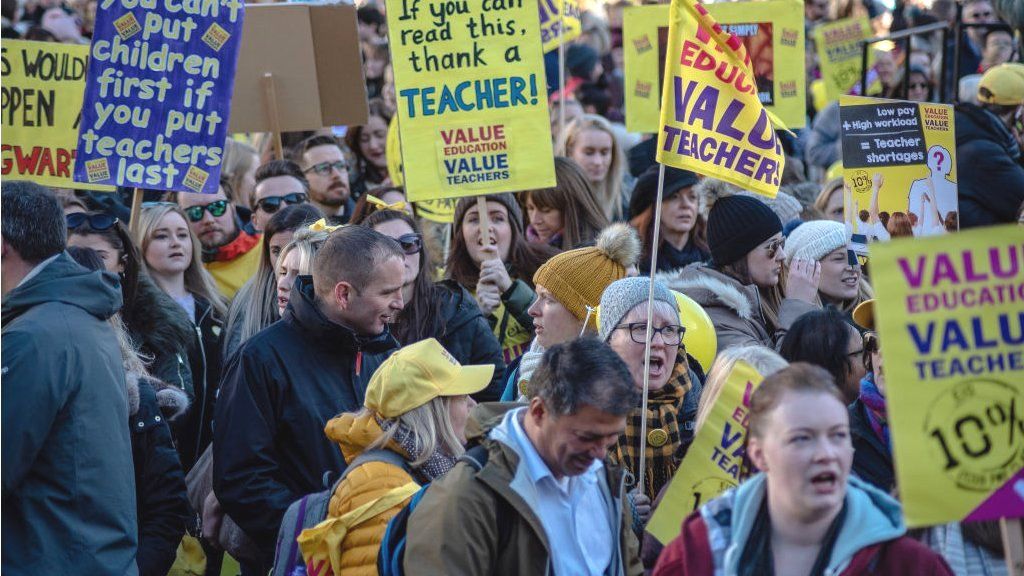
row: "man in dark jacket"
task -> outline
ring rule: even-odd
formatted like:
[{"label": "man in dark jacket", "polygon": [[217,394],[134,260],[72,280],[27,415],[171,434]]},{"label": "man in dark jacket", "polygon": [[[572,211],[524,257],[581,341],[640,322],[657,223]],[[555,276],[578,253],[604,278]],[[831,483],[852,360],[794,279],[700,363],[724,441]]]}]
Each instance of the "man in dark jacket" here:
[{"label": "man in dark jacket", "polygon": [[3,383],[2,398],[3,457],[2,462],[3,574],[136,574],[137,522],[131,446],[127,423],[129,414],[122,360],[115,331],[107,321],[120,307],[123,299],[114,274],[87,271],[65,255],[66,233],[64,215],[55,197],[43,187],[25,182],[4,182],[2,189],[2,328]]},{"label": "man in dark jacket", "polygon": [[339,474],[346,466],[340,452],[324,435],[324,425],[336,414],[361,408],[369,377],[397,346],[386,325],[405,305],[401,295],[404,267],[403,252],[396,241],[367,228],[352,226],[333,231],[314,259],[312,277],[299,276],[282,319],[254,336],[227,362],[214,422],[213,488],[224,510],[265,553],[264,565],[251,568],[265,574],[271,562],[280,521],[288,506],[303,495],[324,489],[324,473]]},{"label": "man in dark jacket", "polygon": [[1019,64],[1004,64],[990,69],[981,79],[978,89],[979,106],[964,103],[957,107],[955,117],[957,152],[957,170],[959,181],[959,222],[961,228],[1016,222],[1019,209],[1024,201],[1024,167],[1021,156],[1021,128],[1019,124],[1024,106],[1024,68]]}]

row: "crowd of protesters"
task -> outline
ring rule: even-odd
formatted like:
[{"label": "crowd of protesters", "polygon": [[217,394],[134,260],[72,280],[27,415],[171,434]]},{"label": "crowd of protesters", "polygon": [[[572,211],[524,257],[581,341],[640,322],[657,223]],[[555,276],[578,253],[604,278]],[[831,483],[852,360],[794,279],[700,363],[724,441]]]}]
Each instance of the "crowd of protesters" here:
[{"label": "crowd of protesters", "polygon": [[[627,2],[582,4],[583,34],[566,48],[566,85],[557,86],[557,58],[547,58],[556,186],[459,200],[448,225],[422,218],[390,174],[385,141],[396,103],[383,2],[368,0],[357,9],[370,114],[367,124],[283,135],[285,157],[276,160],[267,134],[236,135],[227,144],[219,191],[209,195],[148,190],[133,223],[130,189],[111,193],[48,189],[27,181],[3,181],[3,570],[12,574],[221,574],[225,554],[239,561],[242,575],[305,574],[303,559],[320,558],[334,574],[376,574],[393,517],[405,527],[403,574],[1006,574],[1001,540],[990,523],[952,524],[908,533],[898,501],[869,265],[850,255],[837,102],[825,102],[812,39],[807,41],[807,128],[780,135],[788,162],[780,193],[773,200],[682,169],[665,169],[660,210],[653,138],[625,129],[622,12]],[[1024,67],[1019,66],[1024,8],[1001,0],[804,0],[807,31],[840,18],[868,17],[877,36],[937,22],[979,24],[945,40],[936,32],[874,45],[870,94],[907,100],[955,102],[960,216],[951,229],[1024,221]],[[767,377],[750,400],[748,479],[684,520],[680,537],[664,548],[644,530],[735,364],[743,360]],[[3,38],[87,44],[98,5],[94,0],[3,0]],[[328,488],[327,528],[302,531],[283,524],[293,504]],[[881,214],[875,202],[863,221],[882,239],[915,233],[905,213]]]}]

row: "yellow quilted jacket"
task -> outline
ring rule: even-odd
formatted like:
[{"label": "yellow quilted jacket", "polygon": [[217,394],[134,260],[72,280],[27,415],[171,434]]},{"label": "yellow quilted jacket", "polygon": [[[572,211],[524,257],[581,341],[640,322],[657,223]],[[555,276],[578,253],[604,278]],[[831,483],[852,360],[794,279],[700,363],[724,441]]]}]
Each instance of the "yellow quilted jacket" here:
[{"label": "yellow quilted jacket", "polygon": [[[338,517],[379,498],[391,490],[416,481],[401,468],[382,462],[368,462],[348,472],[346,478],[337,486],[329,505],[329,517]],[[409,501],[407,497],[399,504],[353,527],[342,540],[341,567],[333,572],[347,576],[377,576],[376,565],[379,547],[388,523]],[[347,462],[353,461],[366,447],[383,433],[372,414],[359,414],[345,413],[329,421],[325,429],[328,438],[338,443]],[[407,452],[393,441],[387,448],[407,457]]]}]

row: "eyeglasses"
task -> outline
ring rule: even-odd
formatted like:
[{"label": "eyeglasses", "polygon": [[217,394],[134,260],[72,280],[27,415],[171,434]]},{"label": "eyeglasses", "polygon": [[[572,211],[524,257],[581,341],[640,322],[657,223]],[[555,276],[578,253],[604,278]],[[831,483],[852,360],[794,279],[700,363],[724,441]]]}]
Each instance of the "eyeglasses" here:
[{"label": "eyeglasses", "polygon": [[66,224],[68,229],[76,229],[87,223],[90,228],[97,231],[105,231],[115,226],[119,222],[118,218],[108,214],[100,213],[91,214],[87,213],[73,213],[66,215]]},{"label": "eyeglasses", "polygon": [[303,171],[305,173],[312,171],[319,175],[324,176],[329,175],[332,170],[336,170],[339,172],[344,172],[348,170],[348,166],[346,162],[340,160],[333,162],[324,162],[316,164]]},{"label": "eyeglasses", "polygon": [[399,236],[396,240],[401,246],[406,255],[412,255],[420,253],[422,251],[423,245],[422,235],[417,233],[412,233]]},{"label": "eyeglasses", "polygon": [[308,197],[306,193],[302,192],[297,192],[279,196],[268,196],[257,201],[256,208],[261,210],[268,214],[272,214],[278,211],[281,206],[282,202],[288,205],[294,205],[308,203]]},{"label": "eyeglasses", "polygon": [[204,216],[204,212],[207,211],[214,217],[221,217],[227,210],[228,204],[228,200],[218,200],[205,205],[195,205],[183,210],[191,222],[198,222],[202,220]]},{"label": "eyeglasses", "polygon": [[[678,325],[667,325],[660,328],[652,328],[651,333],[652,342],[655,334],[660,334],[665,344],[669,346],[674,346],[679,345],[685,332],[685,327]],[[627,329],[633,342],[640,344],[645,344],[647,325],[646,321],[619,325],[613,329]]]},{"label": "eyeglasses", "polygon": [[774,259],[781,249],[784,251],[785,242],[785,238],[781,238],[772,242],[765,247],[768,252],[769,258]]}]

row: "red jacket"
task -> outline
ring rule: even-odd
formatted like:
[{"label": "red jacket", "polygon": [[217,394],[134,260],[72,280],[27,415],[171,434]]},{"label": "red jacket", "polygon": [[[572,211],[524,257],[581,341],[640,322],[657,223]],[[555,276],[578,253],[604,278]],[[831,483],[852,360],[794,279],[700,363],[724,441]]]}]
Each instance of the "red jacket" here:
[{"label": "red jacket", "polygon": [[[840,576],[870,575],[875,576],[954,576],[943,558],[918,541],[906,536],[863,548],[855,554],[849,565]],[[698,509],[684,521],[681,534],[663,550],[652,576],[710,576],[716,573],[708,537],[707,527]]]}]

